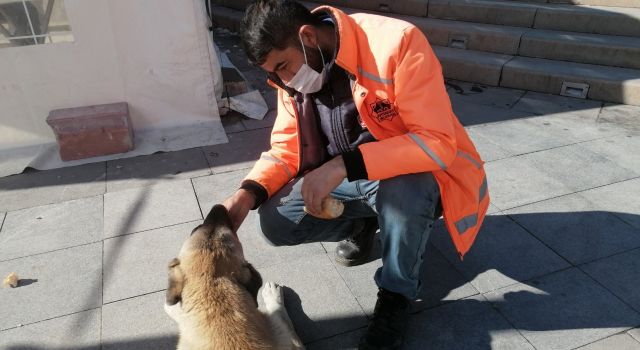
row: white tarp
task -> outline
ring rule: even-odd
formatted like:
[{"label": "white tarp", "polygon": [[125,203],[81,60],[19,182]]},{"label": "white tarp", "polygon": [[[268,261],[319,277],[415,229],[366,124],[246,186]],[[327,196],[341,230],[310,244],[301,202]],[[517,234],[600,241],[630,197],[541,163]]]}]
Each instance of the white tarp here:
[{"label": "white tarp", "polygon": [[[163,0],[66,0],[65,4],[75,41],[70,43],[17,47],[0,49],[0,176],[20,173],[27,165],[41,170],[97,161],[227,142],[218,111],[222,88],[220,64],[207,28],[207,19],[202,0],[183,1]],[[58,157],[53,133],[45,122],[48,112],[53,109],[118,102],[128,102],[135,133],[136,150],[125,154],[63,163]]]}]

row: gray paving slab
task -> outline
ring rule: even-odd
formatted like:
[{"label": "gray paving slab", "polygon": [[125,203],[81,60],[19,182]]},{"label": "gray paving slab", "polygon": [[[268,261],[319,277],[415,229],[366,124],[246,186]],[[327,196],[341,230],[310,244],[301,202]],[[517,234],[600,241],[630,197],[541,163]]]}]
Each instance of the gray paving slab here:
[{"label": "gray paving slab", "polygon": [[569,264],[506,216],[502,215],[487,216],[472,248],[465,256],[462,262],[455,252],[449,235],[440,228],[438,233],[433,235],[431,241],[443,254],[446,259],[456,267],[471,283],[479,291],[484,293],[569,267]]},{"label": "gray paving slab", "polygon": [[91,310],[52,319],[17,328],[6,330],[0,332],[0,348],[10,350],[78,349],[89,350],[91,349],[100,350],[101,308]]},{"label": "gray paving slab", "polygon": [[96,196],[104,193],[106,189],[105,180],[105,162],[91,164],[43,171],[29,170],[21,174],[0,178],[0,211],[8,211],[71,200],[79,198]]},{"label": "gray paving slab", "polygon": [[454,112],[462,124],[467,127],[473,127],[482,124],[500,122],[521,119],[531,117],[532,113],[518,111],[507,109],[482,105],[475,103],[470,103],[462,101],[455,101],[452,105]]},{"label": "gray paving slab", "polygon": [[640,132],[640,106],[613,104],[605,104],[602,109],[597,122],[604,124],[613,124],[627,129],[633,132]]},{"label": "gray paving slab", "polygon": [[[0,305],[0,330],[16,327],[20,324],[24,325],[99,307],[102,302],[102,243],[96,243],[4,262],[0,262],[0,276],[7,276],[10,272],[14,272],[20,277],[20,285],[16,288],[4,289],[1,292],[3,301]],[[90,326],[81,322],[83,327]]]},{"label": "gray paving slab", "polygon": [[[412,312],[417,312],[424,309],[436,306],[440,304],[453,301],[477,294],[478,292],[441,254],[436,248],[429,244],[425,253],[420,275],[420,279],[423,287],[412,306]],[[377,297],[378,288],[374,282],[373,277],[377,269],[383,265],[380,256],[380,250],[379,241],[376,237],[376,246],[372,255],[374,260],[366,264],[354,267],[345,267],[336,265],[338,271],[368,316],[372,316]],[[336,244],[325,244],[332,259]]]},{"label": "gray paving slab", "polygon": [[163,307],[165,298],[165,292],[159,292],[104,305],[102,309],[102,350],[172,350],[176,349],[178,334],[178,326],[164,311]]},{"label": "gray paving slab", "polygon": [[[304,256],[311,256],[326,253],[319,243],[313,243],[290,247],[275,247],[270,245],[263,237],[259,231],[257,211],[252,211],[245,220],[238,231],[238,234],[243,246],[244,253],[247,260],[257,267],[265,267],[279,264],[298,259]],[[248,170],[240,170],[194,179],[193,178],[194,187],[203,212],[203,216],[206,216],[208,212],[215,204],[223,202],[228,196],[232,195],[239,186],[241,181],[248,172]]]},{"label": "gray paving slab", "polygon": [[490,194],[492,203],[503,210],[574,192],[560,181],[546,171],[534,165],[524,156],[518,156],[494,161],[485,164],[485,169],[487,173]]},{"label": "gray paving slab", "polygon": [[640,296],[637,289],[637,284],[640,279],[640,249],[636,249],[631,251],[606,258],[584,265],[580,267],[583,271],[592,277],[625,302],[636,310],[640,312]]},{"label": "gray paving slab", "polygon": [[633,337],[633,338],[639,342],[640,342],[640,328],[635,328],[633,329],[628,331],[627,334],[628,334]]},{"label": "gray paving slab", "polygon": [[490,162],[496,160],[512,157],[514,154],[508,150],[495,143],[491,138],[484,135],[485,133],[481,130],[477,133],[475,128],[468,128],[467,131],[482,159],[486,162]]},{"label": "gray paving slab", "polygon": [[640,174],[640,135],[626,134],[628,135],[620,135],[615,137],[611,137],[582,144],[581,146],[589,150],[605,156],[612,161],[618,166],[629,170],[638,174]]},{"label": "gray paving slab", "polygon": [[497,310],[509,320],[530,343],[538,349],[571,349],[585,345],[636,326],[640,321],[640,315],[630,308],[593,280],[576,268],[572,268],[529,281],[525,284],[514,285],[485,295]]},{"label": "gray paving slab", "polygon": [[246,130],[269,129],[270,130],[274,125],[277,114],[277,110],[269,110],[262,120],[257,120],[244,117],[241,121]]},{"label": "gray paving slab", "polygon": [[595,206],[600,210],[609,212],[638,229],[640,229],[640,203],[635,195],[630,194],[640,193],[640,179],[625,181],[597,188],[587,191],[581,193],[582,196],[586,198]]},{"label": "gray paving slab", "polygon": [[167,288],[167,265],[172,258],[177,257],[183,243],[188,238],[190,233],[201,221],[191,222],[104,240],[103,269],[103,303],[109,303],[115,301],[162,290]]},{"label": "gray paving slab", "polygon": [[173,152],[166,152],[137,157],[115,160],[107,162],[107,191],[109,192],[138,187],[143,187],[161,183],[192,178],[211,174],[207,161],[201,148],[194,148]]},{"label": "gray paving slab", "polygon": [[464,102],[490,106],[493,107],[508,109],[515,105],[522,97],[526,92],[522,90],[501,88],[474,83],[452,80],[450,79],[446,81],[449,94],[454,105],[459,101]]},{"label": "gray paving slab", "polygon": [[577,348],[580,350],[608,350],[612,349],[621,350],[640,350],[640,342],[636,341],[634,338],[627,334],[617,334],[612,336],[595,342],[590,344],[583,347]]},{"label": "gray paving slab", "polygon": [[361,337],[365,331],[365,327],[354,331],[348,332],[314,342],[306,344],[306,350],[333,350],[337,349],[346,350],[358,350],[358,343]]},{"label": "gray paving slab", "polygon": [[193,188],[190,180],[176,180],[174,182],[141,188],[136,188],[115,192],[111,192],[104,195],[104,237],[110,237],[168,226],[202,219]]},{"label": "gray paving slab", "polygon": [[0,231],[0,261],[81,245],[102,240],[103,220],[103,196],[97,196],[14,211],[8,213],[5,222]]},{"label": "gray paving slab", "polygon": [[205,154],[212,170],[215,173],[219,173],[243,169],[251,168],[255,162],[260,157],[261,153],[269,149],[270,130],[266,129],[259,129],[250,131],[232,134],[227,135],[230,143],[204,147]]},{"label": "gray paving slab", "polygon": [[297,333],[304,342],[310,342],[363,327],[367,322],[365,314],[326,255],[318,255],[301,259],[259,270],[264,281],[273,281],[286,287],[285,292],[285,305],[296,329]]},{"label": "gray paving slab", "polygon": [[478,295],[444,305],[440,307],[424,311],[411,317],[408,328],[406,341],[403,349],[411,350],[430,349],[443,349],[447,350],[460,349],[470,350],[475,349],[500,349],[504,350],[519,349],[534,350],[533,346],[521,335],[497,312],[491,306],[482,296]]},{"label": "gray paving slab", "polygon": [[229,110],[227,114],[221,117],[222,123],[226,133],[228,134],[246,131],[245,127],[242,123],[243,116],[239,113],[232,110]]},{"label": "gray paving slab", "polygon": [[0,230],[2,229],[6,215],[6,213],[4,212],[0,212]]},{"label": "gray paving slab", "polygon": [[640,247],[640,229],[634,228],[608,212],[600,210],[586,198],[580,194],[572,194],[505,211],[508,215],[552,249],[573,264],[576,265],[591,261],[617,253]]},{"label": "gray paving slab", "polygon": [[529,112],[534,114],[541,115],[553,114],[567,112],[580,112],[597,118],[603,103],[599,101],[590,100],[540,93],[539,92],[527,91],[517,103],[513,107],[513,109],[525,112]]}]

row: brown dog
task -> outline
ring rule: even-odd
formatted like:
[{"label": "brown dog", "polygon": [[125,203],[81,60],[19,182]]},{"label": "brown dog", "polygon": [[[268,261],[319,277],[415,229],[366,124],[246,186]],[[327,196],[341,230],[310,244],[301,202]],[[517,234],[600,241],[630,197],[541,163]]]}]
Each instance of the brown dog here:
[{"label": "brown dog", "polygon": [[262,283],[260,275],[244,258],[242,247],[236,235],[231,229],[231,225],[226,208],[221,205],[215,205],[207,216],[203,224],[195,228],[190,236],[184,243],[178,256],[169,263],[169,282],[166,296],[165,311],[178,323],[180,331],[178,350],[241,349],[305,349],[295,332],[283,303],[282,288],[274,283],[266,283],[261,292],[265,306],[264,310],[258,310],[257,296]]}]

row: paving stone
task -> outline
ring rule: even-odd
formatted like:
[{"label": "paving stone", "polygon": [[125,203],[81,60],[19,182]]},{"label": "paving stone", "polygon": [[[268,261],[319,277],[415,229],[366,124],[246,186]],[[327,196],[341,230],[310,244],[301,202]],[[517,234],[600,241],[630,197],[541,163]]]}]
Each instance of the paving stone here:
[{"label": "paving stone", "polygon": [[115,160],[107,162],[107,191],[109,192],[138,187],[143,187],[161,183],[165,183],[174,180],[182,180],[211,174],[207,161],[201,148],[193,148],[185,150],[173,152],[159,153],[151,155]]},{"label": "paving stone", "polygon": [[611,137],[581,144],[582,147],[589,150],[605,156],[616,164],[617,167],[622,167],[640,175],[640,135],[620,135],[615,137]]},{"label": "paving stone", "polygon": [[167,288],[167,267],[170,260],[178,255],[183,243],[194,228],[203,222],[199,220],[191,222],[109,239],[104,241],[103,274],[104,278],[103,301],[107,303],[165,289]]},{"label": "paving stone", "polygon": [[180,180],[171,183],[107,193],[104,197],[104,231],[105,237],[110,237],[193,221],[202,219],[192,185],[190,180]]},{"label": "paving stone", "polygon": [[638,324],[640,320],[640,315],[624,304],[609,292],[579,270],[573,268],[526,282],[529,284],[519,284],[484,295],[496,309],[510,321],[529,342],[538,349],[572,349],[623,331]]},{"label": "paving stone", "polygon": [[633,132],[640,132],[640,106],[605,104],[600,113],[598,120],[599,123],[606,124],[612,124],[623,127]]},{"label": "paving stone", "polygon": [[467,127],[475,126],[490,123],[521,119],[531,117],[531,113],[524,112],[494,107],[473,103],[469,103],[461,101],[456,101],[452,106],[456,115],[462,124]]},{"label": "paving stone", "polygon": [[269,149],[270,141],[270,130],[264,129],[255,130],[227,135],[230,143],[204,147],[205,154],[213,172],[218,173],[226,172],[236,170],[251,168],[261,154]]},{"label": "paving stone", "polygon": [[635,328],[633,329],[628,331],[627,334],[631,335],[633,338],[639,342],[640,342],[640,328]]},{"label": "paving stone", "polygon": [[6,213],[2,212],[0,212],[0,232],[3,226],[6,215]]},{"label": "paving stone", "polygon": [[636,310],[640,312],[640,296],[637,289],[637,284],[640,279],[640,249],[636,249],[631,251],[606,258],[584,265],[580,267],[583,271],[595,279],[617,296]]},{"label": "paving stone", "polygon": [[591,201],[591,203],[600,210],[609,212],[638,229],[640,229],[640,203],[635,196],[630,194],[640,193],[640,179],[634,179],[605,186],[582,192],[581,195]]},{"label": "paving stone", "polygon": [[459,259],[448,234],[442,231],[434,234],[431,241],[443,254],[471,283],[477,290],[483,293],[566,268],[569,266],[564,260],[503,214],[495,216],[487,216],[472,248],[465,256],[463,262]]},{"label": "paving stone", "polygon": [[178,335],[178,325],[165,313],[163,308],[165,297],[165,292],[159,292],[104,305],[102,309],[102,349],[107,350],[115,349],[120,350],[176,350]]},{"label": "paving stone", "polygon": [[[274,247],[267,242],[259,231],[258,220],[258,216],[256,211],[251,211],[239,229],[238,234],[243,246],[245,258],[257,268],[276,265],[298,259],[305,256],[312,256],[325,253],[320,243],[314,243],[292,246]],[[239,187],[241,181],[248,172],[248,170],[237,171],[199,178],[193,180],[194,185],[199,202],[203,212],[203,216],[207,215],[209,210],[217,203],[221,203]]]},{"label": "paving stone", "polygon": [[597,118],[603,102],[598,101],[561,96],[541,93],[531,91],[527,91],[524,95],[513,107],[513,109],[525,112],[528,112],[539,115],[553,114],[567,112],[580,112],[589,114]]},{"label": "paving stone", "polygon": [[361,337],[365,332],[365,328],[341,334],[325,339],[320,340],[312,343],[306,344],[306,350],[333,350],[337,349],[346,350],[357,350],[359,341]]},{"label": "paving stone", "polygon": [[447,80],[446,83],[453,105],[455,105],[458,101],[508,109],[515,105],[518,101],[526,93],[523,90],[509,89],[484,85],[480,84],[453,80]]},{"label": "paving stone", "polygon": [[[21,278],[18,288],[2,289],[2,301],[0,305],[0,330],[15,327],[20,324],[28,324],[60,316],[96,308],[101,305],[102,297],[102,243],[97,243],[18,259],[0,263],[0,276],[7,276],[10,272],[14,272]],[[90,323],[79,322],[84,327]]]},{"label": "paving stone", "polygon": [[103,220],[103,201],[102,196],[98,196],[9,212],[0,232],[0,261],[76,246],[102,240]]},{"label": "paving stone", "polygon": [[241,132],[246,130],[245,126],[242,124],[242,120],[243,116],[239,113],[230,109],[225,116],[221,116],[222,123],[226,133],[228,134],[233,133]]},{"label": "paving stone", "polygon": [[489,303],[481,296],[473,296],[462,300],[447,304],[437,308],[424,311],[411,317],[403,349],[411,350],[432,349],[443,349],[447,350],[460,349],[470,350],[475,349],[525,349],[530,350],[534,349],[502,316],[492,309]]},{"label": "paving stone", "polygon": [[264,281],[272,281],[285,286],[285,305],[294,324],[297,333],[304,342],[310,342],[360,328],[366,325],[367,321],[364,313],[327,256],[323,255],[318,255],[289,262],[259,270]]},{"label": "paving stone", "polygon": [[100,337],[101,309],[91,310],[40,322],[21,327],[11,329],[0,332],[0,348],[10,350],[71,349],[80,349],[87,350],[91,349],[100,350]]},{"label": "paving stone", "polygon": [[605,339],[599,340],[583,347],[578,348],[577,350],[608,350],[612,349],[621,350],[640,350],[640,342],[636,341],[630,335],[626,334],[617,334]]},{"label": "paving stone", "polygon": [[490,137],[486,137],[482,131],[476,132],[476,127],[472,127],[467,129],[467,131],[482,159],[486,162],[490,162],[496,160],[508,158],[514,155],[513,153],[506,149],[493,142],[493,141]]},{"label": "paving stone", "polygon": [[28,170],[21,174],[0,178],[0,211],[8,211],[88,197],[99,195],[105,193],[105,166],[104,162],[43,171]]},{"label": "paving stone", "polygon": [[241,122],[247,130],[252,130],[268,128],[270,131],[273,127],[277,114],[277,110],[271,110],[263,117],[265,118],[261,120],[257,120],[244,117]]},{"label": "paving stone", "polygon": [[547,173],[546,169],[537,167],[525,156],[519,156],[510,158],[498,160],[485,164],[485,168],[490,186],[491,201],[498,207],[503,210],[554,197],[574,192],[560,181],[550,174]]},{"label": "paving stone", "polygon": [[505,211],[507,214],[557,253],[575,265],[591,261],[640,246],[640,230],[632,227],[608,212],[600,210],[586,198],[579,194],[572,194]]},{"label": "paving stone", "polygon": [[[429,244],[425,253],[420,275],[421,282],[423,287],[418,297],[413,303],[411,312],[417,312],[424,309],[436,306],[440,304],[464,298],[479,293],[476,289],[446,261],[439,251]],[[382,266],[379,241],[376,236],[376,245],[372,254],[372,260],[368,263],[354,267],[344,267],[336,264],[337,269],[347,285],[367,315],[372,316],[377,297],[378,288],[375,283],[373,278],[377,269]],[[333,259],[336,243],[331,244],[325,244],[329,252],[329,256]],[[438,230],[439,234],[445,233]]]}]

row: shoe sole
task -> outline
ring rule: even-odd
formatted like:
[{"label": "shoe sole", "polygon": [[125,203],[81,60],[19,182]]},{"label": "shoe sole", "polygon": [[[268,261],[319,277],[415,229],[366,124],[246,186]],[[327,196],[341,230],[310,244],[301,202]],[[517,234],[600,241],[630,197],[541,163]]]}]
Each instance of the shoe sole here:
[{"label": "shoe sole", "polygon": [[361,265],[367,262],[368,262],[369,256],[367,256],[357,259],[346,259],[336,256],[335,257],[334,261],[340,265],[346,267],[351,267]]}]

